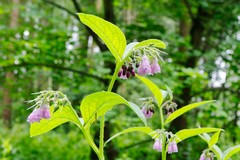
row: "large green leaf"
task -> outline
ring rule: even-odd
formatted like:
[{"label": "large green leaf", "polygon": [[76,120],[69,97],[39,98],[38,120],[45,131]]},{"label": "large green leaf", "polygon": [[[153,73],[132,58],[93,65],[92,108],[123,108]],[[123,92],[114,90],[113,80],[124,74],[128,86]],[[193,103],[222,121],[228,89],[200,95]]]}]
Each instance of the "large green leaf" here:
[{"label": "large green leaf", "polygon": [[121,61],[125,50],[126,44],[126,39],[124,35],[120,29],[118,27],[111,23],[103,19],[93,15],[81,13],[78,13],[78,17],[79,16],[81,21],[90,28],[102,39],[109,49],[110,51],[116,59],[117,61]]},{"label": "large green leaf", "polygon": [[235,154],[239,152],[240,152],[240,145],[236,145],[236,146],[231,147],[224,151],[223,154],[223,160],[227,160]]},{"label": "large green leaf", "polygon": [[110,138],[105,142],[105,145],[110,141],[115,138],[123,134],[133,132],[140,132],[150,135],[151,132],[152,134],[153,130],[151,128],[147,127],[131,127],[133,128],[129,128],[124,130],[120,132],[119,132]]},{"label": "large green leaf", "polygon": [[223,129],[215,128],[196,128],[194,129],[185,129],[181,130],[175,134],[178,138],[176,140],[177,143],[182,141],[188,138],[201,134],[211,132],[217,132],[222,130]]},{"label": "large green leaf", "polygon": [[80,108],[84,122],[84,126],[87,128],[90,128],[91,124],[95,121],[100,117],[104,115],[107,111],[111,110],[114,106],[121,104],[124,104],[131,108],[139,117],[144,123],[146,126],[146,120],[139,108],[140,107],[138,107],[132,103],[130,103],[124,99],[124,98],[119,95],[112,92],[106,92],[102,91],[104,92],[97,92],[87,96],[84,98],[80,106]]},{"label": "large green leaf", "polygon": [[39,122],[32,123],[30,127],[30,135],[31,137],[39,135],[47,132],[53,129],[61,124],[71,121],[72,122],[79,126],[81,129],[82,125],[81,122],[77,115],[75,111],[72,107],[68,106],[63,106],[65,107],[59,107],[59,109],[52,114],[50,119],[43,119]]},{"label": "large green leaf", "polygon": [[135,48],[146,46],[153,46],[159,48],[165,49],[166,48],[166,44],[162,41],[157,39],[147,39],[149,40],[145,40],[141,42],[136,45],[135,45],[134,49]]},{"label": "large green leaf", "polygon": [[189,111],[195,108],[204,104],[210,103],[215,101],[213,100],[209,101],[204,101],[190,104],[179,109],[175,111],[171,114],[169,115],[165,121],[165,125],[170,122],[174,120],[175,119],[188,111]]},{"label": "large green leaf", "polygon": [[136,75],[136,77],[140,79],[150,90],[154,96],[157,101],[159,107],[160,107],[162,103],[164,98],[162,94],[162,92],[153,82],[148,79],[147,78]]}]

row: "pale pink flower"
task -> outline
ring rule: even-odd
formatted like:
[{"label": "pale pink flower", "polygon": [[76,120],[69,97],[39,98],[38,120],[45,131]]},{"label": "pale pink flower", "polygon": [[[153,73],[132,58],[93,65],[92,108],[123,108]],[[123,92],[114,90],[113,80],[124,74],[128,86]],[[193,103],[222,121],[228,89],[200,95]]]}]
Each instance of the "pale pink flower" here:
[{"label": "pale pink flower", "polygon": [[161,71],[161,69],[158,63],[158,60],[156,59],[154,59],[151,64],[151,73],[153,74],[162,72]]},{"label": "pale pink flower", "polygon": [[142,112],[146,118],[151,118],[153,116],[154,112],[154,110],[150,108],[147,108],[145,105],[142,109]]},{"label": "pale pink flower", "polygon": [[36,122],[40,122],[41,119],[49,119],[51,115],[50,116],[50,111],[48,103],[47,105],[40,106],[40,107],[34,110],[33,111],[28,117],[27,120],[27,122],[31,123]]},{"label": "pale pink flower", "polygon": [[168,152],[169,154],[178,152],[178,148],[176,142],[174,141],[172,142],[170,142],[168,146]]},{"label": "pale pink flower", "polygon": [[152,74],[151,69],[150,62],[147,56],[145,54],[142,58],[142,59],[138,68],[138,74],[141,75],[148,75]]},{"label": "pale pink flower", "polygon": [[153,150],[154,149],[159,152],[163,151],[162,150],[162,145],[161,140],[157,139],[154,144],[153,146]]}]

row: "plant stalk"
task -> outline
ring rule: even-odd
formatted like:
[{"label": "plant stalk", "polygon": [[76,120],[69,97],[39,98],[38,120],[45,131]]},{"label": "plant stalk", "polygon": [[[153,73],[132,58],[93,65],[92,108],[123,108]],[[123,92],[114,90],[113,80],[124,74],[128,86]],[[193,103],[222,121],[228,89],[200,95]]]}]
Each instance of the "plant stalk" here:
[{"label": "plant stalk", "polygon": [[[105,160],[104,155],[104,130],[105,122],[105,118],[104,114],[101,118],[100,123],[100,133],[99,146],[100,156],[100,160]],[[123,64],[118,62],[116,65],[116,67],[113,75],[111,80],[107,91],[110,92],[111,92],[117,77],[117,75],[122,65]]]}]

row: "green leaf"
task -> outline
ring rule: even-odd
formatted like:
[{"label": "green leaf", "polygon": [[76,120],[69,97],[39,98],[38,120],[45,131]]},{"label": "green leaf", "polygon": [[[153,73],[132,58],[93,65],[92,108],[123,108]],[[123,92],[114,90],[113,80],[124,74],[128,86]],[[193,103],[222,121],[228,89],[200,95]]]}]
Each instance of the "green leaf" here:
[{"label": "green leaf", "polygon": [[218,132],[214,133],[210,140],[208,144],[210,149],[214,146],[212,145],[214,145],[218,142],[219,136],[221,132],[221,130],[219,131]]},{"label": "green leaf", "polygon": [[147,125],[147,121],[142,111],[142,110],[139,108],[140,107],[135,104],[131,102],[128,102],[129,105],[128,106],[135,112],[145,125],[146,127]]},{"label": "green leaf", "polygon": [[142,113],[140,111],[139,107],[138,107],[132,103],[130,103],[124,99],[124,98],[119,95],[112,92],[106,92],[102,91],[104,92],[97,92],[89,95],[84,98],[80,106],[80,108],[84,122],[84,126],[87,128],[90,128],[91,124],[95,121],[100,117],[104,115],[107,111],[111,110],[114,106],[121,104],[124,104],[131,108],[139,117],[143,122],[146,126],[146,120]]},{"label": "green leaf", "polygon": [[231,147],[224,151],[223,154],[223,160],[227,160],[231,157],[238,152],[240,152],[240,145],[236,145],[236,146]]},{"label": "green leaf", "polygon": [[145,40],[137,44],[134,48],[136,48],[146,46],[153,46],[159,48],[165,49],[166,47],[165,43],[163,41],[156,39],[147,39],[149,40]]},{"label": "green leaf", "polygon": [[94,31],[104,42],[117,61],[121,61],[123,56],[126,45],[126,39],[123,33],[122,32],[118,27],[111,23],[103,19],[93,15],[81,13],[78,13],[78,15],[83,23]]},{"label": "green leaf", "polygon": [[170,100],[174,99],[173,98],[173,93],[171,89],[166,85],[165,84],[167,91],[167,92],[169,96]]},{"label": "green leaf", "polygon": [[133,42],[129,43],[126,47],[126,48],[122,58],[124,61],[125,58],[129,56],[129,55],[132,51],[135,45],[136,45],[140,42]]},{"label": "green leaf", "polygon": [[147,127],[131,127],[133,128],[129,128],[122,131],[116,134],[110,138],[105,142],[105,145],[110,141],[115,138],[123,134],[133,132],[141,132],[149,135],[149,134],[153,132],[153,130],[151,128]]},{"label": "green leaf", "polygon": [[[213,145],[211,149],[217,157],[218,160],[221,160],[223,155],[222,151],[217,145]],[[209,146],[209,142],[211,138],[207,133],[203,133],[203,135],[199,135],[205,142],[206,140],[206,142]]]},{"label": "green leaf", "polygon": [[169,115],[165,121],[165,125],[170,122],[174,120],[175,119],[188,111],[189,111],[195,108],[204,104],[210,103],[215,101],[213,100],[209,101],[204,101],[190,104],[179,109],[175,111],[171,114]]},{"label": "green leaf", "polygon": [[70,121],[74,123],[80,127],[81,129],[82,127],[82,125],[79,118],[78,117],[75,111],[72,107],[68,106],[63,106],[65,107],[60,106],[59,109],[52,114],[50,119],[42,119],[39,123],[37,122],[31,124],[30,129],[30,135],[31,137],[39,135],[47,132],[62,124]]},{"label": "green leaf", "polygon": [[221,131],[223,129],[215,128],[197,128],[193,129],[185,129],[181,130],[175,134],[178,138],[176,140],[177,143],[182,141],[188,138],[204,133],[213,132]]},{"label": "green leaf", "polygon": [[153,82],[148,79],[144,77],[141,77],[137,75],[135,76],[140,79],[150,90],[154,96],[157,101],[159,107],[160,107],[163,101],[163,97],[164,98],[162,94],[162,92]]}]

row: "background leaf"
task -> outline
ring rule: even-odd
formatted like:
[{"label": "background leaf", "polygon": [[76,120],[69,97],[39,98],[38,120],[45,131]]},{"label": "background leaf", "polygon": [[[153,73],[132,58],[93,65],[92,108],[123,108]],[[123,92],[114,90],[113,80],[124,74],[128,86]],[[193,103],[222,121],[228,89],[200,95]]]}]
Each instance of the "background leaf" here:
[{"label": "background leaf", "polygon": [[171,114],[169,115],[165,121],[165,125],[170,122],[174,120],[175,119],[188,111],[189,111],[195,108],[204,104],[211,103],[209,102],[214,102],[214,100],[210,100],[212,101],[204,101],[190,104],[179,109],[175,111]]},{"label": "background leaf", "polygon": [[111,23],[103,19],[93,15],[81,13],[78,13],[79,16],[81,21],[90,28],[102,39],[109,49],[110,51],[116,59],[116,60],[121,61],[124,51],[126,47],[126,39],[124,35],[120,29],[118,27]]},{"label": "background leaf", "polygon": [[65,107],[60,106],[58,110],[54,112],[50,119],[42,119],[39,123],[37,122],[31,124],[30,129],[30,135],[31,137],[39,135],[47,132],[62,124],[70,121],[74,123],[80,127],[81,129],[82,125],[75,111],[72,107],[68,106],[63,106]]}]

